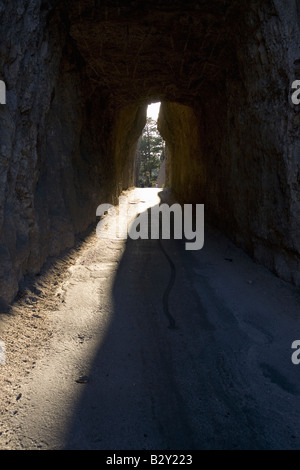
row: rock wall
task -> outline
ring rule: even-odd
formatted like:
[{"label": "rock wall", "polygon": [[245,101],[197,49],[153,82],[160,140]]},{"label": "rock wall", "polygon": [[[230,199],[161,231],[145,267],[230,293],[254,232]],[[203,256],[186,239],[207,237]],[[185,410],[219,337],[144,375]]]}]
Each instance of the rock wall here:
[{"label": "rock wall", "polygon": [[0,155],[0,308],[4,309],[17,293],[19,281],[28,273],[37,273],[47,258],[56,255],[74,244],[75,235],[84,232],[96,219],[96,207],[103,202],[115,202],[121,188],[133,185],[135,145],[146,121],[146,107],[139,104],[118,112],[110,106],[104,93],[86,78],[84,63],[68,35],[67,22],[61,11],[53,9],[54,2],[19,0],[5,7],[0,5],[1,32],[5,40],[0,45],[0,63],[1,79],[5,81],[7,88],[7,104],[0,107],[0,122],[1,130]]},{"label": "rock wall", "polygon": [[173,103],[163,103],[159,126],[168,148],[169,183],[182,201],[206,203],[206,220],[223,230],[252,256],[287,281],[300,285],[300,205],[299,115],[290,102],[290,83],[296,78],[294,65],[298,52],[295,46],[299,41],[298,11],[296,2],[290,2],[287,9],[285,2],[265,2],[258,10],[256,2],[251,2],[250,11],[241,23],[236,26],[235,65],[218,88],[206,86],[205,95],[192,109]]},{"label": "rock wall", "polygon": [[[40,2],[26,2],[18,1],[13,4],[1,3],[0,18],[2,39],[0,49],[0,62],[1,78],[5,81],[7,88],[7,104],[0,107],[1,142],[0,151],[1,174],[0,195],[0,251],[1,255],[0,274],[0,301],[1,305],[12,299],[18,288],[18,281],[26,271],[28,265],[34,264],[33,257],[39,257],[40,248],[38,239],[39,225],[35,194],[38,181],[38,170],[42,158],[41,147],[46,129],[46,119],[53,96],[62,50],[60,43],[61,38],[58,30],[54,31],[52,38],[46,28],[47,20],[47,12],[42,10]],[[40,212],[47,210],[41,202]]]},{"label": "rock wall", "polygon": [[212,221],[226,230],[233,240],[248,251],[256,260],[269,268],[286,280],[300,286],[300,241],[299,237],[300,221],[299,175],[300,161],[297,154],[299,138],[297,134],[297,110],[290,105],[290,84],[295,74],[294,63],[298,53],[295,45],[299,43],[299,16],[297,16],[296,2],[279,2],[264,2],[258,10],[254,1],[248,14],[237,27],[236,44],[236,70],[232,71],[220,93],[211,93],[211,97],[203,102],[202,113],[205,117],[204,122],[208,163],[206,200],[208,212],[212,215]]},{"label": "rock wall", "polygon": [[167,183],[182,200],[186,202],[198,202],[204,199],[204,192],[206,185],[206,157],[203,152],[203,138],[198,118],[192,108],[178,103],[166,102],[162,102],[158,124],[158,129],[167,144],[166,171],[167,175]]}]

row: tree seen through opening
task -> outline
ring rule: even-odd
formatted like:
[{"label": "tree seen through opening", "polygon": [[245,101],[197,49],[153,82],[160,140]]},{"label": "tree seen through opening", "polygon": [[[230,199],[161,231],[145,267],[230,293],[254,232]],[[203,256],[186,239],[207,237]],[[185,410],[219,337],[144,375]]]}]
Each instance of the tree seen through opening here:
[{"label": "tree seen through opening", "polygon": [[158,180],[161,167],[165,159],[165,143],[158,131],[157,126],[157,122],[149,112],[148,114],[147,120],[139,141],[137,156],[137,183],[139,187],[154,187],[159,184]]}]

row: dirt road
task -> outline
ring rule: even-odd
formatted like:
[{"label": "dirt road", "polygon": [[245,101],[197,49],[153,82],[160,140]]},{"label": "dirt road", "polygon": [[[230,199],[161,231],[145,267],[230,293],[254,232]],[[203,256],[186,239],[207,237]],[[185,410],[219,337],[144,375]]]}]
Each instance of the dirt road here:
[{"label": "dirt road", "polygon": [[[285,283],[254,262],[220,233],[206,227],[204,249],[189,253],[181,240],[129,240],[99,239],[94,232],[79,245],[38,276],[34,284],[25,286],[10,315],[0,315],[0,340],[4,342],[6,350],[6,363],[0,366],[1,391],[0,449],[129,449],[180,450],[205,449],[300,449],[300,367],[291,362],[293,341],[300,339],[300,290]],[[157,202],[157,190],[135,190],[127,193],[133,207],[140,201],[144,210]]]}]

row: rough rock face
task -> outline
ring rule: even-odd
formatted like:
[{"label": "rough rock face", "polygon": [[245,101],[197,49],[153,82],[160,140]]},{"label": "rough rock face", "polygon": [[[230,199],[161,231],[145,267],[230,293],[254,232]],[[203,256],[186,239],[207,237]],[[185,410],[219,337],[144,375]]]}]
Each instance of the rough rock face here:
[{"label": "rough rock face", "polygon": [[168,102],[163,102],[161,107],[158,125],[158,129],[168,145],[166,162],[167,184],[172,187],[174,191],[180,198],[183,202],[197,202],[204,201],[204,193],[206,186],[206,160],[203,147],[204,137],[201,133],[198,119],[192,108],[178,103]]},{"label": "rough rock face", "polygon": [[3,307],[13,299],[24,274],[38,272],[46,258],[74,244],[74,236],[96,221],[96,208],[100,203],[115,201],[121,190],[132,185],[135,177],[134,158],[137,142],[145,122],[147,102],[158,99],[164,101],[159,126],[169,148],[167,167],[170,183],[183,201],[205,202],[207,219],[221,228],[258,260],[287,280],[300,285],[300,244],[299,231],[300,209],[299,116],[296,107],[289,102],[290,84],[298,76],[294,64],[298,57],[300,11],[296,0],[275,0],[242,2],[238,0],[192,1],[146,1],[91,0],[77,1],[17,0],[0,4],[0,24],[2,36],[0,48],[0,77],[7,85],[7,105],[0,105],[0,302]]},{"label": "rough rock face", "polygon": [[[168,144],[169,182],[183,201],[204,202],[206,206],[206,218],[213,224],[225,230],[232,239],[246,250],[257,260],[287,280],[300,285],[300,248],[299,229],[300,221],[299,138],[297,134],[299,115],[289,102],[290,82],[296,78],[294,62],[297,57],[295,46],[299,41],[299,27],[294,20],[297,16],[296,4],[289,4],[288,11],[284,6],[284,2],[265,2],[259,9],[254,9],[254,5],[236,28],[236,67],[224,80],[220,88],[207,89],[205,99],[191,109],[185,108],[175,103],[164,103],[160,119],[161,132]],[[190,173],[185,169],[192,168]]]},{"label": "rough rock face", "polygon": [[1,139],[0,148],[1,181],[0,190],[0,303],[3,307],[12,300],[18,289],[18,283],[25,274],[38,272],[48,256],[55,256],[62,250],[73,245],[75,235],[84,231],[95,219],[97,206],[103,202],[115,202],[120,190],[131,185],[133,181],[135,144],[143,128],[146,118],[146,106],[133,106],[115,111],[105,99],[104,93],[87,80],[82,60],[69,39],[61,10],[52,11],[45,1],[19,1],[0,10],[1,30],[6,40],[1,43],[0,56],[1,77],[7,85],[7,106],[0,106]]}]

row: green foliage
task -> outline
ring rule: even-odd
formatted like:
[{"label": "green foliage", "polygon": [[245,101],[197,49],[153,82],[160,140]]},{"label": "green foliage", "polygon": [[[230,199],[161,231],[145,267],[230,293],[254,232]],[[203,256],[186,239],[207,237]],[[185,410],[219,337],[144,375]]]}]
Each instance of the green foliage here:
[{"label": "green foliage", "polygon": [[150,187],[156,182],[158,174],[161,164],[165,157],[165,145],[163,140],[157,130],[156,122],[149,118],[147,120],[140,142],[139,149],[140,157],[139,180],[139,186]]}]

